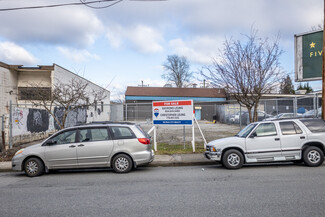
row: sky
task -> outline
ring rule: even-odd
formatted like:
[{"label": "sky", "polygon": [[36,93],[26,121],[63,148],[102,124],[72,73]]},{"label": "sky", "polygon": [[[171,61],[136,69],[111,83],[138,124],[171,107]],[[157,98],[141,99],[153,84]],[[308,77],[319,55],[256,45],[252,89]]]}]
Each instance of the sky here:
[{"label": "sky", "polygon": [[[278,34],[280,38],[280,47],[284,52],[280,58],[280,62],[285,72],[294,78],[294,35],[312,30],[312,27],[322,24],[324,6],[322,0],[188,0],[147,1],[124,0],[110,7],[99,9],[94,9],[84,5],[24,10],[1,11],[4,8],[11,8],[66,3],[78,3],[80,0],[0,0],[0,60],[2,62],[27,66],[50,65],[54,63],[82,76],[111,91],[111,100],[119,98],[124,92],[127,86],[137,86],[143,83],[150,86],[162,86],[167,82],[160,77],[164,72],[162,65],[166,60],[168,55],[174,54],[187,57],[193,73],[198,72],[202,67],[211,65],[213,58],[217,57],[225,40],[230,38],[243,40],[243,35],[250,33],[252,26],[258,30],[259,36],[274,39]],[[321,90],[321,81],[310,83],[314,90]],[[102,2],[92,6],[107,6],[112,2]],[[199,74],[196,79],[201,80]]]}]

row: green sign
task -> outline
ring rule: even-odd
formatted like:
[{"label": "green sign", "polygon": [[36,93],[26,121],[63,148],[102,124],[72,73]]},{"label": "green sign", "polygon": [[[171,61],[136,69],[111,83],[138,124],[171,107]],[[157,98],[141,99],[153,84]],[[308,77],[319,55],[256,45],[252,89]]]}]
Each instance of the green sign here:
[{"label": "green sign", "polygon": [[303,77],[306,78],[310,78],[321,77],[322,71],[322,57],[323,49],[322,51],[323,43],[323,32],[319,32],[311,34],[305,35],[304,35],[302,39],[303,41]]},{"label": "green sign", "polygon": [[296,81],[304,81],[317,80],[321,80],[322,74],[322,62],[323,48],[322,50],[323,44],[323,31],[319,31],[315,32],[307,33],[295,36],[295,67]]}]

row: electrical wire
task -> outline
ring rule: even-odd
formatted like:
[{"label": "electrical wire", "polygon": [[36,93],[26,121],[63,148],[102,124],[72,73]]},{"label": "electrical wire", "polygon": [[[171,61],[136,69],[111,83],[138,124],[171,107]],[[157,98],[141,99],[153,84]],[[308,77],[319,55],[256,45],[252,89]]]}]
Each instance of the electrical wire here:
[{"label": "electrical wire", "polygon": [[80,2],[71,3],[59,4],[46,5],[38,6],[19,7],[13,8],[0,8],[0,12],[5,11],[25,10],[32,9],[50,8],[68,6],[73,6],[84,5],[89,6],[92,4],[106,2],[114,2],[114,3],[101,7],[92,7],[98,9],[103,8],[107,8],[112,6],[124,0],[100,0],[85,2],[82,0],[80,0]]},{"label": "electrical wire", "polygon": [[85,0],[81,0],[79,1],[85,5],[85,6],[95,9],[101,9],[110,7],[121,2],[122,1],[124,0],[118,0],[118,1],[113,3],[109,5],[96,7],[89,4],[89,1],[88,4]]}]

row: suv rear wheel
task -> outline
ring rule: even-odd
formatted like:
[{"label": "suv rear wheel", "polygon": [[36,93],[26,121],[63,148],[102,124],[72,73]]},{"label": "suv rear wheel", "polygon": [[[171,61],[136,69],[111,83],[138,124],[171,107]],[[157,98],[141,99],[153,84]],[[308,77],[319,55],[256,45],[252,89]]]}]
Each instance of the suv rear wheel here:
[{"label": "suv rear wheel", "polygon": [[317,147],[313,146],[309,146],[311,147],[306,148],[303,153],[303,160],[305,164],[311,167],[315,167],[319,166],[323,163],[324,159],[324,154],[322,150]]},{"label": "suv rear wheel", "polygon": [[113,162],[113,168],[116,173],[126,173],[130,171],[132,169],[133,165],[132,159],[127,155],[125,154],[118,154],[118,155],[114,157]]},{"label": "suv rear wheel", "polygon": [[237,169],[241,168],[244,162],[244,158],[241,152],[237,150],[233,149],[231,149],[226,151],[222,158],[222,162],[223,166],[227,168],[228,169]]}]

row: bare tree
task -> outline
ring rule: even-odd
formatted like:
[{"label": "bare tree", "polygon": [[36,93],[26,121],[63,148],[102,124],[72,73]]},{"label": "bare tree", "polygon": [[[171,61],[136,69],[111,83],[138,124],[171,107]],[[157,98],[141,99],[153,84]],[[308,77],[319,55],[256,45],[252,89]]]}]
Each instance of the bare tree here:
[{"label": "bare tree", "polygon": [[191,81],[192,77],[192,73],[189,71],[190,67],[189,63],[186,57],[182,56],[183,57],[179,57],[178,55],[168,55],[167,60],[163,65],[165,72],[162,76],[162,78],[173,83],[178,87],[180,88],[184,87],[186,83]]},{"label": "bare tree", "polygon": [[[259,102],[263,94],[272,92],[278,85],[283,76],[279,61],[279,58],[283,51],[279,47],[278,36],[274,42],[270,43],[268,38],[264,39],[258,37],[257,30],[252,29],[250,35],[246,36],[247,40],[245,43],[241,41],[232,39],[224,41],[224,49],[220,51],[219,57],[213,59],[213,65],[202,70],[201,74],[207,79],[216,87],[223,87],[227,93],[234,97],[241,106],[245,106],[248,111],[250,121],[257,121],[257,110]],[[254,109],[254,113],[252,116],[252,109]]]},{"label": "bare tree", "polygon": [[[65,128],[66,119],[68,115],[71,111],[75,111],[81,108],[84,108],[88,106],[92,106],[96,104],[100,101],[107,97],[105,90],[99,91],[92,90],[92,92],[87,92],[88,83],[84,82],[79,79],[72,79],[68,82],[64,83],[58,81],[54,83],[53,88],[44,88],[42,83],[33,84],[29,84],[33,89],[34,91],[30,93],[33,96],[31,101],[34,106],[43,107],[54,119],[54,120],[61,129]],[[55,106],[61,108],[63,112],[62,119],[57,117],[54,113]]]}]

